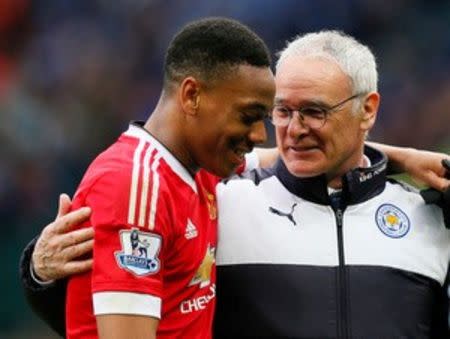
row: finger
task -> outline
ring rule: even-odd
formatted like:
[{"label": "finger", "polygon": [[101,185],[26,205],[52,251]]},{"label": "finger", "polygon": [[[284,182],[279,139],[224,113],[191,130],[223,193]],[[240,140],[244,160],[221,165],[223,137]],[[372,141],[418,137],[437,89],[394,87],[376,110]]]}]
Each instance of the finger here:
[{"label": "finger", "polygon": [[93,227],[87,227],[89,228],[84,228],[68,232],[68,233],[64,234],[58,239],[59,243],[63,248],[76,245],[86,241],[89,240],[93,239],[94,235],[94,231]]},{"label": "finger", "polygon": [[69,262],[81,257],[82,255],[86,255],[92,251],[94,241],[95,240],[91,239],[84,242],[76,244],[76,245],[68,247],[61,251],[61,255],[64,259],[64,261]]},{"label": "finger", "polygon": [[90,260],[91,257],[92,259],[92,253],[94,241],[93,239],[89,240],[88,240],[73,247],[75,248],[72,250],[73,258],[80,258],[81,256],[88,255]]},{"label": "finger", "polygon": [[92,259],[85,259],[87,260],[76,261],[72,261],[65,264],[64,269],[64,273],[66,273],[66,275],[71,275],[83,273],[88,271],[92,269],[92,265],[93,261]]},{"label": "finger", "polygon": [[437,176],[433,171],[428,177],[427,183],[428,183],[430,187],[434,188],[440,191],[445,191],[450,185],[450,180],[442,177]]},{"label": "finger", "polygon": [[83,207],[71,212],[61,217],[56,219],[53,223],[53,230],[57,233],[63,233],[68,231],[74,226],[76,226],[87,220],[90,216],[91,210],[89,207]]},{"label": "finger", "polygon": [[59,197],[59,203],[57,217],[58,218],[70,212],[71,204],[71,200],[69,196],[65,193],[62,193]]}]

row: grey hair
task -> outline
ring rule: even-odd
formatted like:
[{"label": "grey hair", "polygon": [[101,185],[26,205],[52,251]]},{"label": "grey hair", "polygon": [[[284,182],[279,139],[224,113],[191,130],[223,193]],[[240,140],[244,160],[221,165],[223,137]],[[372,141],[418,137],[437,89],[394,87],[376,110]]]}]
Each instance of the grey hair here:
[{"label": "grey hair", "polygon": [[278,53],[278,59],[276,65],[277,70],[286,58],[290,56],[306,56],[330,58],[336,62],[344,73],[348,76],[352,87],[353,94],[368,93],[373,91],[377,91],[377,86],[378,78],[377,67],[374,55],[368,47],[362,44],[352,37],[342,32],[333,30],[325,30],[319,32],[309,33],[295,37],[292,41],[287,43],[286,47]]}]

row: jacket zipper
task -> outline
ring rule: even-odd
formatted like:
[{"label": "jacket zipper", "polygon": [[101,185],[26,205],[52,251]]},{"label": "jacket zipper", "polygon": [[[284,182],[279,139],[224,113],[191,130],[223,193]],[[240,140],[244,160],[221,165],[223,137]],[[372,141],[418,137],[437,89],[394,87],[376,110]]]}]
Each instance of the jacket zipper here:
[{"label": "jacket zipper", "polygon": [[344,254],[343,233],[343,211],[340,207],[334,210],[335,214],[337,228],[338,246],[339,263],[338,272],[338,284],[337,289],[339,305],[338,310],[338,338],[348,338],[348,332],[347,301],[347,282],[345,262]]}]

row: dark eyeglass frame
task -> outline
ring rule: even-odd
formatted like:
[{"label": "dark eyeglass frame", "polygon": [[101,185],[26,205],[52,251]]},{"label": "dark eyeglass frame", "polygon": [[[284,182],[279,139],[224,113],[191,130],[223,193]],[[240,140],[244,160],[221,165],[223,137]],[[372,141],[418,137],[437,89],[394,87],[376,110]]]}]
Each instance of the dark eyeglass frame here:
[{"label": "dark eyeglass frame", "polygon": [[[333,112],[337,110],[341,107],[346,103],[359,97],[367,93],[359,93],[349,97],[330,107],[319,106],[319,105],[313,106],[315,105],[306,106],[301,108],[293,109],[288,108],[282,105],[275,105],[270,115],[270,119],[273,125],[280,127],[284,127],[288,126],[292,119],[294,112],[298,112],[299,118],[303,124],[307,126],[312,129],[319,129],[323,127],[328,119],[329,115]],[[274,113],[278,109],[279,111],[283,110],[283,114],[288,114],[284,117],[280,117],[280,113]],[[304,113],[308,110],[315,110],[314,115]]]}]

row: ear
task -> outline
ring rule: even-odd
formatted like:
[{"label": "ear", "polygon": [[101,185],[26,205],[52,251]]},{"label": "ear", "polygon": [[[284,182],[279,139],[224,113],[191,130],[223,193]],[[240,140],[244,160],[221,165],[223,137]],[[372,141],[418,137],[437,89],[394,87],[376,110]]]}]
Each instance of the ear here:
[{"label": "ear", "polygon": [[201,85],[198,79],[191,77],[186,77],[182,82],[180,86],[179,97],[180,102],[184,112],[191,115],[195,115],[198,109],[200,101],[200,91]]},{"label": "ear", "polygon": [[380,97],[379,93],[375,92],[370,92],[365,98],[362,104],[362,113],[361,111],[362,116],[360,126],[362,130],[367,132],[372,128],[375,123],[377,115],[379,105],[380,101]]}]

